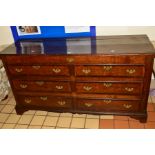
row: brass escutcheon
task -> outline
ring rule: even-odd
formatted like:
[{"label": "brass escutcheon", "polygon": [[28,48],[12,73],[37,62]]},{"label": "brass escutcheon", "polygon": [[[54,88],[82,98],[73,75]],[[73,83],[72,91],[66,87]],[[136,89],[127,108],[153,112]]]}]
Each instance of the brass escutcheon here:
[{"label": "brass escutcheon", "polygon": [[44,81],[36,81],[35,83],[40,86],[42,86],[44,83]]},{"label": "brass escutcheon", "polygon": [[23,69],[21,68],[15,68],[15,71],[19,73],[23,71]]},{"label": "brass escutcheon", "polygon": [[73,62],[74,62],[74,58],[66,58],[66,61],[70,63]]},{"label": "brass escutcheon", "polygon": [[64,101],[58,101],[57,103],[62,106],[66,104],[66,102]]},{"label": "brass escutcheon", "polygon": [[89,91],[93,88],[90,86],[83,86],[83,89],[87,91]]},{"label": "brass escutcheon", "polygon": [[20,84],[20,87],[24,89],[25,88],[27,88],[27,85],[25,84]]},{"label": "brass escutcheon", "polygon": [[82,69],[82,72],[86,74],[88,74],[92,71],[89,69]]},{"label": "brass escutcheon", "polygon": [[31,99],[26,98],[24,101],[26,102],[24,103],[31,103]]},{"label": "brass escutcheon", "polygon": [[131,92],[135,89],[133,88],[131,88],[127,87],[124,89],[129,92]]},{"label": "brass escutcheon", "polygon": [[41,100],[46,101],[48,99],[47,96],[44,96],[40,97]]},{"label": "brass escutcheon", "polygon": [[32,68],[37,70],[40,69],[40,66],[32,66]]},{"label": "brass escutcheon", "polygon": [[129,74],[132,74],[136,72],[136,70],[134,69],[128,69],[125,71]]},{"label": "brass escutcheon", "polygon": [[128,104],[123,104],[123,108],[124,107],[127,109],[131,108],[133,106]]},{"label": "brass escutcheon", "polygon": [[107,88],[111,87],[112,85],[112,83],[104,83],[103,85]]},{"label": "brass escutcheon", "polygon": [[111,100],[103,100],[104,103],[108,104],[112,102]]},{"label": "brass escutcheon", "polygon": [[112,70],[112,66],[103,66],[104,71],[111,71]]},{"label": "brass escutcheon", "polygon": [[90,107],[94,105],[91,103],[84,103],[85,106]]},{"label": "brass escutcheon", "polygon": [[59,68],[54,68],[51,70],[55,73],[60,73],[61,71],[61,69]]},{"label": "brass escutcheon", "polygon": [[61,90],[63,89],[63,86],[56,85],[56,89]]}]

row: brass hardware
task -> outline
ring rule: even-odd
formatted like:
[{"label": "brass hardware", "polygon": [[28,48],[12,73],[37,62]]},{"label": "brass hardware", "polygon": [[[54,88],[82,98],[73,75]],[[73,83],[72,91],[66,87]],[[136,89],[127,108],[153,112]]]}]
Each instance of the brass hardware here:
[{"label": "brass hardware", "polygon": [[47,100],[47,96],[44,96],[39,98],[42,100],[45,101]]},{"label": "brass hardware", "polygon": [[61,71],[61,69],[59,68],[53,68],[52,71],[56,73],[62,72]]},{"label": "brass hardware", "polygon": [[56,89],[60,90],[63,89],[63,86],[60,86],[56,85]]},{"label": "brass hardware", "polygon": [[36,81],[35,83],[40,86],[42,86],[44,83],[44,81]]},{"label": "brass hardware", "polygon": [[70,63],[74,61],[74,58],[66,58],[66,61]]},{"label": "brass hardware", "polygon": [[107,104],[111,103],[111,100],[103,100],[103,102]]},{"label": "brass hardware", "polygon": [[84,102],[85,106],[90,107],[94,105],[91,103],[85,103]]},{"label": "brass hardware", "polygon": [[112,70],[112,66],[103,66],[104,71],[111,71]]},{"label": "brass hardware", "polygon": [[134,88],[130,88],[126,87],[125,90],[129,92],[131,92],[135,89]]},{"label": "brass hardware", "polygon": [[57,103],[62,106],[66,104],[66,102],[64,101],[58,101]]},{"label": "brass hardware", "polygon": [[83,86],[83,89],[87,91],[91,90],[93,88],[90,86]]},{"label": "brass hardware", "polygon": [[19,73],[23,71],[23,69],[21,68],[15,68],[15,71]]},{"label": "brass hardware", "polygon": [[104,83],[103,85],[107,88],[111,87],[112,85],[112,83]]},{"label": "brass hardware", "polygon": [[27,85],[25,84],[20,84],[20,87],[24,89],[25,88],[27,88]]},{"label": "brass hardware", "polygon": [[88,74],[92,71],[89,69],[83,69],[82,72],[86,74]]},{"label": "brass hardware", "polygon": [[31,99],[26,98],[24,101],[27,103],[31,103]]},{"label": "brass hardware", "polygon": [[32,66],[32,68],[37,70],[40,69],[40,66]]},{"label": "brass hardware", "polygon": [[134,69],[127,69],[126,72],[130,74],[132,74],[136,72],[136,70]]},{"label": "brass hardware", "polygon": [[131,108],[132,106],[133,105],[126,104],[122,105],[127,109]]}]

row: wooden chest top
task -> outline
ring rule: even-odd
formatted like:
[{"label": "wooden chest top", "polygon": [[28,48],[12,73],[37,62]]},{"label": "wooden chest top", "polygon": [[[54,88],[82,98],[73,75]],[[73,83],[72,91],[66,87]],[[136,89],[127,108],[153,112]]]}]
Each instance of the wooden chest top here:
[{"label": "wooden chest top", "polygon": [[105,36],[91,37],[87,37],[79,38],[81,37],[67,38],[60,38],[50,39],[52,38],[44,39],[28,39],[20,40],[15,43],[11,45],[0,53],[1,57],[3,55],[57,55],[103,55],[108,55],[129,54],[155,54],[155,51],[149,39],[146,35],[122,35],[118,36]]}]

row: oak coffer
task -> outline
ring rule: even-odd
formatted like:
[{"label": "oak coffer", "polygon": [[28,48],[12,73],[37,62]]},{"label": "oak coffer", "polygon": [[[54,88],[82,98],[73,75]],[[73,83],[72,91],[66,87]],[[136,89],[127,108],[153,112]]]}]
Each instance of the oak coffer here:
[{"label": "oak coffer", "polygon": [[46,39],[31,39],[19,40],[0,53],[0,57],[4,64],[16,101],[16,108],[17,114],[21,114],[27,110],[34,109],[61,112],[100,114],[127,115],[140,120],[141,122],[145,122],[147,117],[147,110],[146,112],[148,98],[155,51],[151,43],[146,35],[123,35],[121,36],[108,36],[76,38],[60,38],[54,39],[50,38]]}]

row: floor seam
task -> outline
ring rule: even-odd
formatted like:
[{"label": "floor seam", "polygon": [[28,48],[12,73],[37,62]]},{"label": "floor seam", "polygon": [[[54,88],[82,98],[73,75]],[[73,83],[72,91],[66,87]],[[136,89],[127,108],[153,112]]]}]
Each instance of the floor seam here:
[{"label": "floor seam", "polygon": [[29,128],[29,127],[35,115],[36,111],[35,112],[32,117],[32,118],[27,127],[28,130]]},{"label": "floor seam", "polygon": [[57,127],[59,119],[60,117],[60,113],[59,115],[55,126],[55,130],[58,126]]},{"label": "floor seam", "polygon": [[45,120],[46,120],[48,112],[45,116],[44,114],[45,118],[41,126],[41,130],[44,125]]}]

